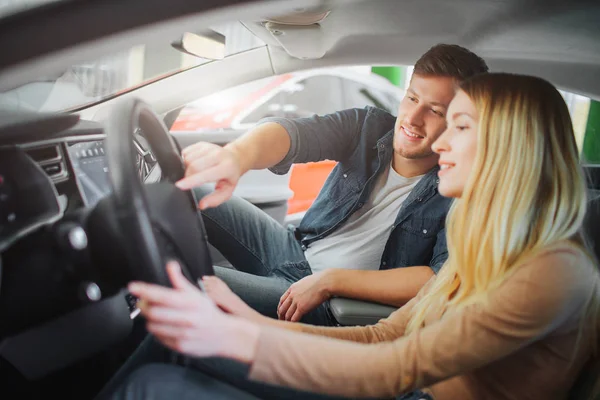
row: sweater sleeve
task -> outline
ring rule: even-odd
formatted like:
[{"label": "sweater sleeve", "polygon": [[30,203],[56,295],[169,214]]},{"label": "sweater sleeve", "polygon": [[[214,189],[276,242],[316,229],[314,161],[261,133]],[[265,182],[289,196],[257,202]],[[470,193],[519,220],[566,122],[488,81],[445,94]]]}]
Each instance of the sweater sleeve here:
[{"label": "sweater sleeve", "polygon": [[373,344],[355,343],[272,328],[261,330],[255,359],[250,370],[250,379],[333,395],[369,397],[392,397],[415,388],[422,388],[437,382],[471,371],[500,359],[523,348],[553,331],[581,312],[599,278],[582,266],[582,257],[574,256],[571,251],[545,255],[522,267],[490,294],[486,302],[468,305],[448,312],[440,319],[419,330],[391,341]]}]

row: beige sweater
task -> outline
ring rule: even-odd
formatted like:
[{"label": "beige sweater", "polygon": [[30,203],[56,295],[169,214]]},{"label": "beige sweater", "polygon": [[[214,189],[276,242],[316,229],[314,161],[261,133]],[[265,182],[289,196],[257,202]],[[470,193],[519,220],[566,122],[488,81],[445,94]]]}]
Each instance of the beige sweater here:
[{"label": "beige sweater", "polygon": [[[431,286],[434,277],[414,299],[387,318],[372,326],[327,328],[301,325],[301,333],[270,327],[261,328],[256,357],[250,371],[250,379],[287,386],[303,390],[350,397],[393,397],[416,388],[425,388],[436,400],[459,399],[564,399],[582,366],[590,357],[591,342],[588,330],[581,337],[579,350],[574,354],[580,319],[592,296],[600,292],[600,279],[596,268],[580,250],[564,245],[545,253],[520,268],[502,285],[492,292],[486,304],[474,304],[446,314],[441,318],[429,315],[423,328],[404,337],[405,329],[411,309]],[[599,326],[596,320],[586,322],[587,326]]]}]

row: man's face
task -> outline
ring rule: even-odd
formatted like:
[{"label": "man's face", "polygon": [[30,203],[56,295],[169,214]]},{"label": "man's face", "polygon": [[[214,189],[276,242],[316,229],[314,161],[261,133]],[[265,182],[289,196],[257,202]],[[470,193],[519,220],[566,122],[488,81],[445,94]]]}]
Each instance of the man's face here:
[{"label": "man's face", "polygon": [[446,114],[447,108],[455,94],[456,86],[454,79],[449,77],[414,75],[404,97],[400,104],[395,126],[394,145],[395,153],[407,159],[421,159],[438,156],[432,151],[431,146],[446,128]]}]

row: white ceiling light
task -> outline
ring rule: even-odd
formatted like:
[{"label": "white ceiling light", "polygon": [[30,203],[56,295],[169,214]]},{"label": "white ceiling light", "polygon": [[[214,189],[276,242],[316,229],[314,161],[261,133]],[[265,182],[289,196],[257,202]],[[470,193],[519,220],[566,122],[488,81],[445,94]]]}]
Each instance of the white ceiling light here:
[{"label": "white ceiling light", "polygon": [[283,47],[290,56],[302,59],[315,59],[322,58],[328,49],[325,43],[322,28],[320,23],[328,16],[331,11],[327,8],[322,7],[320,8],[297,8],[291,13],[282,16],[265,18],[264,22],[264,26],[281,47]]},{"label": "white ceiling light", "polygon": [[292,25],[276,24],[272,22],[267,22],[265,27],[279,44],[290,56],[301,59],[317,59],[322,58],[329,49],[324,40],[324,36],[320,24],[300,25]]},{"label": "white ceiling light", "polygon": [[290,13],[285,15],[265,18],[266,21],[279,24],[290,25],[298,25],[305,26],[319,23],[325,19],[329,14],[330,10],[322,7],[320,8],[296,8]]}]

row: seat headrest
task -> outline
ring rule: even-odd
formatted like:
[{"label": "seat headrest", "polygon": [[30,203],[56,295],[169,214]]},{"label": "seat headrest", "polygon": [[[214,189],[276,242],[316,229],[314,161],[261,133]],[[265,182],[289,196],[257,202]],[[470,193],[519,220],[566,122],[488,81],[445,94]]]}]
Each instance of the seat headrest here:
[{"label": "seat headrest", "polygon": [[585,236],[590,248],[594,253],[597,259],[600,260],[600,166],[596,165],[587,165],[583,167],[585,175],[586,175],[589,199],[587,212],[584,220],[583,227]]},{"label": "seat headrest", "polygon": [[584,232],[587,240],[597,259],[600,259],[600,190],[591,189],[589,192],[588,208],[586,214],[583,225]]}]

